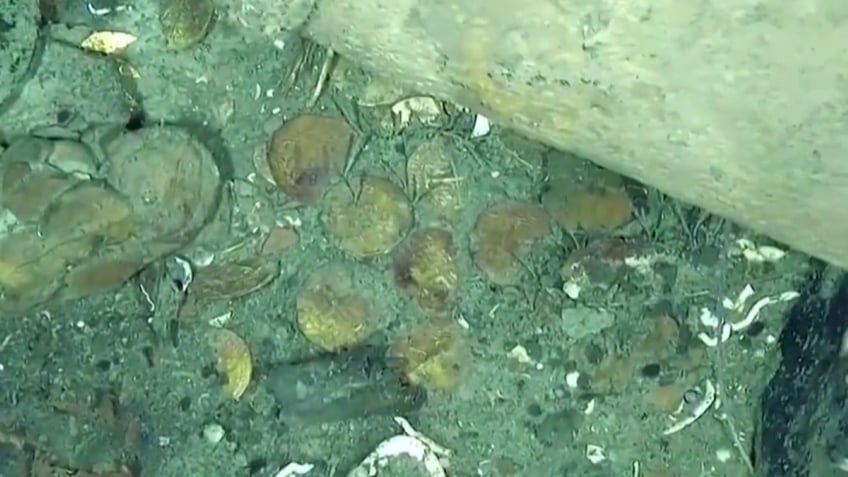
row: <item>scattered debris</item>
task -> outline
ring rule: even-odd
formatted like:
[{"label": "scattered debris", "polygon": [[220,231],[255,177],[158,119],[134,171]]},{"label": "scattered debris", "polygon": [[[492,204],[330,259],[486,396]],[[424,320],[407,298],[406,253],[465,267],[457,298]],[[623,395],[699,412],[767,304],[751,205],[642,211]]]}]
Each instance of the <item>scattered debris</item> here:
[{"label": "scattered debris", "polygon": [[173,256],[165,262],[166,275],[170,279],[173,286],[181,293],[186,293],[191,285],[194,281],[194,267],[190,261],[180,256]]},{"label": "scattered debris", "polygon": [[349,473],[347,477],[375,477],[380,475],[380,469],[386,467],[390,462],[401,459],[410,459],[420,465],[422,469],[431,477],[447,477],[447,473],[441,460],[451,457],[450,450],[436,443],[431,439],[415,430],[405,418],[395,417],[395,421],[402,427],[404,434],[393,436],[381,442],[373,452],[368,456],[353,470]]},{"label": "scattered debris", "polygon": [[[773,304],[790,301],[798,297],[799,293],[795,291],[787,291],[775,296],[770,296],[759,299],[739,321],[729,322],[717,316],[707,308],[701,308],[700,321],[706,327],[717,331],[715,336],[705,332],[700,332],[697,336],[699,340],[709,347],[714,347],[729,340],[732,334],[744,330],[753,324],[764,307]],[[748,300],[754,293],[753,287],[748,283],[735,300],[723,299],[723,307],[738,314],[742,313]]]},{"label": "scattered debris", "polygon": [[567,257],[560,270],[560,275],[563,281],[563,291],[571,300],[578,300],[586,293],[590,293],[597,290],[607,290],[616,285],[617,281],[630,269],[645,274],[652,271],[652,267],[660,260],[656,255],[642,256],[642,244],[626,240],[620,237],[612,237],[596,241],[583,248],[580,248]]},{"label": "scattered debris", "polygon": [[574,389],[578,388],[581,375],[580,371],[573,371],[566,374],[565,380],[568,387]]},{"label": "scattered debris", "polygon": [[132,11],[133,9],[132,5],[126,4],[117,4],[113,6],[105,7],[101,7],[95,6],[94,1],[88,0],[86,3],[86,8],[91,15],[98,17],[110,15],[115,13]]},{"label": "scattered debris", "polygon": [[757,245],[749,239],[745,238],[738,238],[735,243],[736,247],[730,250],[730,256],[741,256],[746,260],[753,263],[774,263],[782,259],[787,254],[783,249],[768,245]]},{"label": "scattered debris", "polygon": [[323,93],[326,84],[329,79],[337,57],[336,53],[331,47],[325,47],[324,52],[324,56],[318,78],[314,87],[308,106],[311,108],[315,106]]},{"label": "scattered debris", "polygon": [[208,320],[209,325],[216,328],[223,328],[228,323],[229,323],[232,317],[232,311],[228,311],[218,315]]},{"label": "scattered debris", "polygon": [[424,124],[429,124],[434,123],[437,118],[444,114],[444,109],[440,102],[429,96],[414,96],[400,100],[391,106],[391,112],[396,122],[396,126],[395,130],[399,131],[407,127],[414,118]]}]

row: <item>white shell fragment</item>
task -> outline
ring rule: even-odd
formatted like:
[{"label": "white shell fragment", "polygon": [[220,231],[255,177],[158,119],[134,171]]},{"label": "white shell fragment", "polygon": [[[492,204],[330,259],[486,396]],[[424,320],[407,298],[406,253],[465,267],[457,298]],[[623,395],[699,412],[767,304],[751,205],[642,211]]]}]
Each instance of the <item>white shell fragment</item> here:
[{"label": "white shell fragment", "polygon": [[566,374],[565,379],[566,383],[569,388],[574,389],[578,388],[581,375],[580,371],[572,371]]},{"label": "white shell fragment", "polygon": [[507,353],[507,357],[516,361],[522,364],[534,365],[535,361],[531,358],[526,348],[519,344],[514,347]]},{"label": "white shell fragment", "polygon": [[701,307],[699,318],[703,326],[710,328],[718,328],[722,323],[721,319],[716,316],[710,309],[706,307]]},{"label": "white shell fragment", "polygon": [[753,287],[747,284],[735,301],[725,298],[723,302],[723,307],[737,314],[745,314],[742,318],[737,321],[729,322],[718,317],[706,308],[701,308],[700,320],[703,325],[709,328],[718,329],[717,337],[701,331],[696,337],[709,347],[714,347],[729,340],[732,334],[745,330],[755,322],[764,307],[774,304],[790,301],[798,298],[799,293],[793,290],[783,292],[776,296],[768,296],[760,299],[745,313],[744,309],[749,299],[754,293]]},{"label": "white shell fragment", "polygon": [[291,477],[302,476],[306,475],[314,469],[314,464],[306,464],[295,462],[293,462],[288,464],[279,471],[274,477]]},{"label": "white shell fragment", "polygon": [[211,444],[217,444],[221,442],[224,438],[226,433],[223,427],[219,424],[215,423],[211,423],[204,427],[203,432],[203,436],[205,440]]},{"label": "white shell fragment", "polygon": [[80,47],[88,51],[98,53],[109,55],[118,53],[124,50],[137,40],[137,37],[128,33],[116,31],[98,31],[91,34],[81,42]]},{"label": "white shell fragment", "polygon": [[172,279],[179,292],[184,293],[186,292],[193,281],[194,277],[194,268],[192,264],[189,260],[179,256],[174,256],[167,264],[167,273],[169,278]]},{"label": "white shell fragment", "polygon": [[716,403],[718,391],[710,380],[706,380],[704,395],[702,399],[689,415],[681,419],[663,431],[663,435],[670,435],[679,432],[692,424],[699,419]]},{"label": "white shell fragment", "polygon": [[428,96],[415,96],[400,100],[391,106],[391,112],[395,117],[399,126],[402,128],[407,127],[414,117],[423,124],[430,124],[443,114],[443,110],[440,103],[433,98]]},{"label": "white shell fragment", "polygon": [[731,325],[723,322],[719,327],[718,335],[713,336],[705,332],[700,332],[697,336],[699,340],[709,347],[715,347],[729,340],[733,331]]},{"label": "white shell fragment", "polygon": [[474,119],[474,122],[471,134],[471,138],[477,138],[482,137],[488,135],[491,130],[491,125],[489,120],[487,117],[480,114],[477,114]]},{"label": "white shell fragment", "polygon": [[591,445],[587,445],[585,453],[586,458],[593,464],[599,464],[607,460],[606,456],[605,451],[602,447],[595,445],[589,444]]},{"label": "white shell fragment", "polygon": [[782,259],[787,253],[783,250],[776,247],[765,245],[756,245],[751,240],[744,238],[736,239],[736,247],[735,254],[741,255],[748,261],[754,263],[773,263]]},{"label": "white shell fragment", "polygon": [[748,301],[756,293],[750,284],[746,284],[746,285],[734,301],[725,296],[722,301],[722,306],[726,309],[742,313]]},{"label": "white shell fragment", "polygon": [[419,463],[422,469],[431,477],[448,477],[440,459],[450,457],[451,451],[437,444],[427,437],[419,433],[402,417],[395,417],[395,421],[403,428],[404,434],[393,436],[381,442],[374,451],[370,454],[355,468],[349,473],[347,477],[375,477],[380,475],[380,469],[387,466],[391,461],[399,459],[409,459]]},{"label": "white shell fragment", "polygon": [[743,319],[730,325],[735,332],[741,331],[749,327],[756,319],[765,306],[792,300],[798,297],[800,293],[793,291],[786,291],[775,297],[771,296],[762,298],[754,304]]},{"label": "white shell fragment", "polygon": [[579,298],[582,288],[576,281],[571,280],[564,283],[563,287],[563,291],[567,297],[573,300],[577,300]]},{"label": "white shell fragment", "polygon": [[208,320],[209,325],[216,328],[223,328],[231,320],[232,316],[232,311],[227,312],[223,313],[212,318]]}]

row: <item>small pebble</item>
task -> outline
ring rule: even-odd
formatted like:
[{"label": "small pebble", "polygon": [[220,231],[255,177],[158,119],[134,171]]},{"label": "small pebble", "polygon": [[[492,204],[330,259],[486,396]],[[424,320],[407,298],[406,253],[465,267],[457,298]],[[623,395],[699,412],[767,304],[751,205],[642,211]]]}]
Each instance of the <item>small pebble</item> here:
[{"label": "small pebble", "polygon": [[683,395],[683,400],[686,405],[694,406],[698,405],[703,397],[703,393],[698,389],[693,388],[686,391]]},{"label": "small pebble", "polygon": [[225,433],[225,431],[222,426],[216,423],[212,423],[207,425],[203,430],[203,437],[211,444],[216,444],[223,440]]}]

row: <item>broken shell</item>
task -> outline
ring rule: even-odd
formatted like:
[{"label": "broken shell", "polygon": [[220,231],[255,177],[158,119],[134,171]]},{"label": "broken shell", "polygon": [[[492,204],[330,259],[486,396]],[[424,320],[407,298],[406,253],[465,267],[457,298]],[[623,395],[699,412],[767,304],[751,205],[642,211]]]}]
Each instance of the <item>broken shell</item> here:
[{"label": "broken shell", "polygon": [[[453,454],[451,450],[440,445],[430,438],[414,429],[408,421],[400,416],[393,419],[402,427],[404,434],[394,436],[384,440],[356,467],[346,476],[351,477],[373,477],[381,475],[385,470],[385,475],[411,475],[410,472],[431,477],[446,477],[447,475],[441,459],[447,459]],[[412,470],[406,465],[401,465],[404,470],[400,471],[391,465],[396,462],[405,464],[410,463],[417,470]]]},{"label": "broken shell", "polygon": [[217,444],[223,440],[226,434],[226,432],[220,424],[212,423],[205,426],[202,432],[204,439],[211,444]]},{"label": "broken shell", "polygon": [[471,134],[471,138],[478,138],[483,137],[489,134],[491,130],[491,125],[489,119],[485,116],[481,114],[474,115],[475,116]]}]

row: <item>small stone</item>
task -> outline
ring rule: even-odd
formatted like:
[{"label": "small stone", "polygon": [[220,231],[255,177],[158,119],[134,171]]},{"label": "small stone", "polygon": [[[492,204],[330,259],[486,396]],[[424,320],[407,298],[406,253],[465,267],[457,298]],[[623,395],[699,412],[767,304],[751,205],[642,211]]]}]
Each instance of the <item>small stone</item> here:
[{"label": "small stone", "polygon": [[225,431],[223,427],[216,423],[211,423],[206,426],[203,430],[203,436],[206,441],[213,445],[218,443],[223,440],[225,435]]}]

